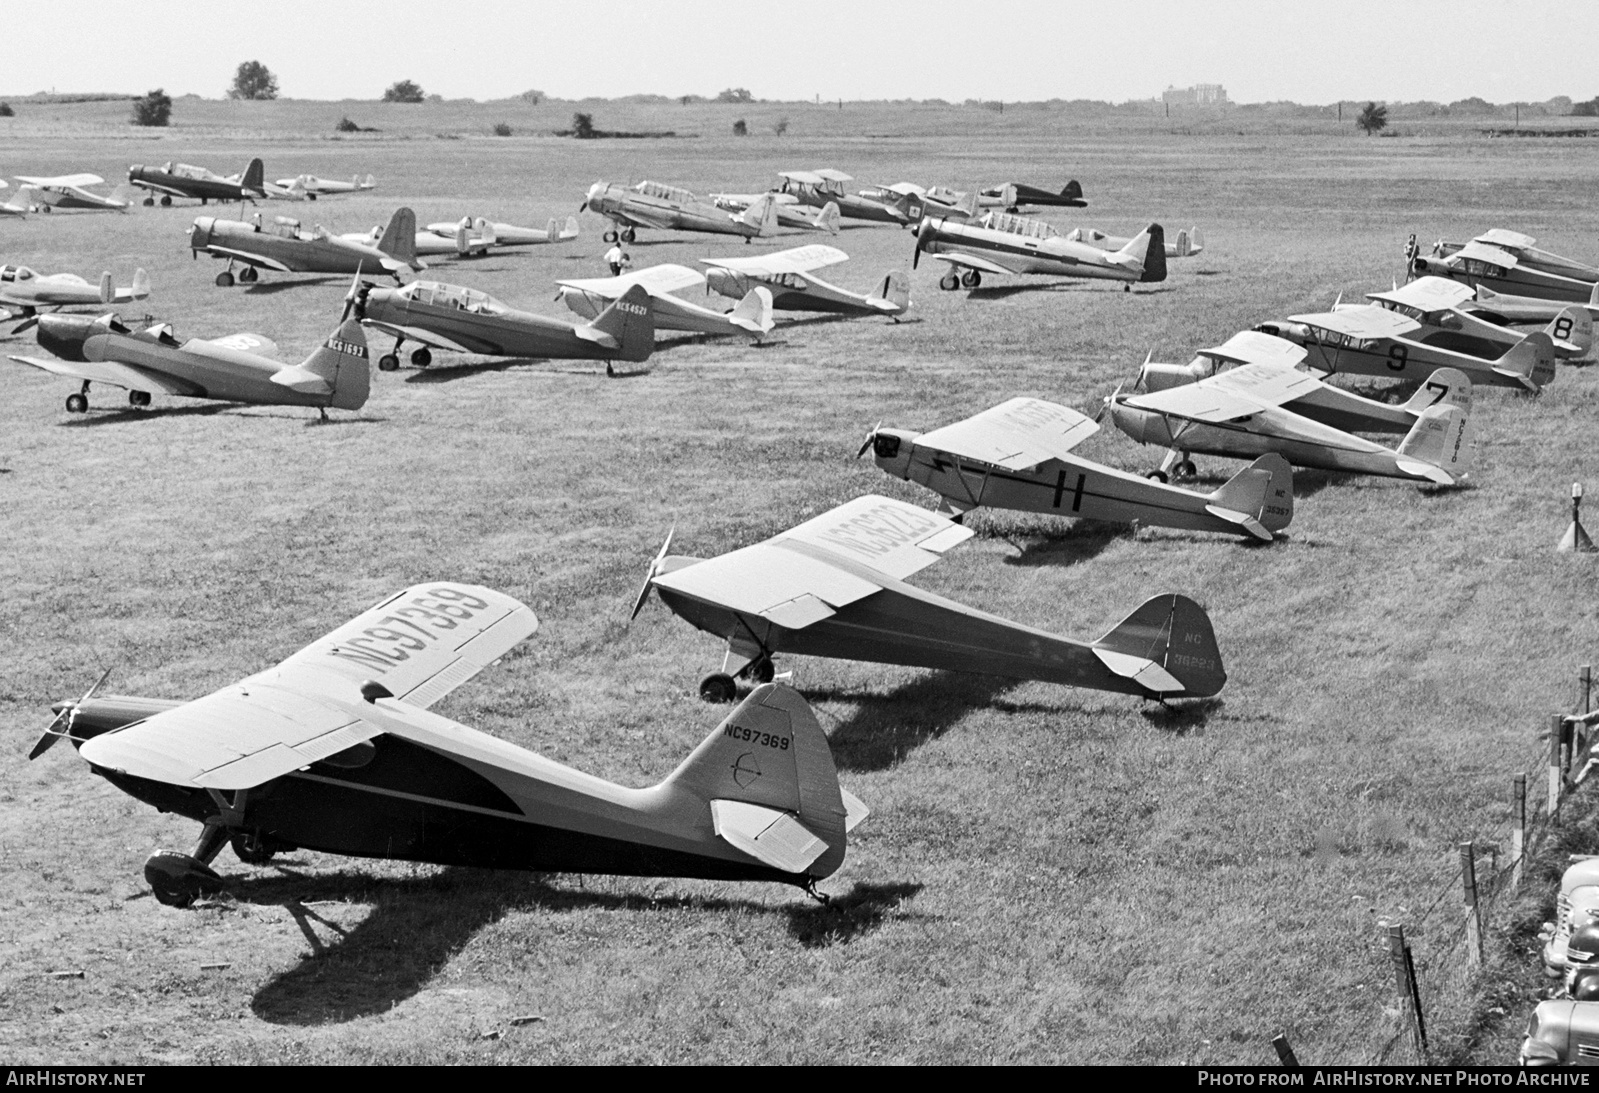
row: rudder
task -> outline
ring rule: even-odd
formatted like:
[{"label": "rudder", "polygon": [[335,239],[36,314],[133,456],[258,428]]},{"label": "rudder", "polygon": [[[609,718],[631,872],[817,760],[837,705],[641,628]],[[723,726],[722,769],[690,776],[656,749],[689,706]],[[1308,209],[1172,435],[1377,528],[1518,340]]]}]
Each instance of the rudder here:
[{"label": "rudder", "polygon": [[[1227,678],[1208,614],[1196,602],[1179,594],[1165,594],[1148,600],[1091,646],[1097,651],[1132,659],[1135,664],[1110,667],[1136,680],[1161,697],[1208,697],[1219,693]],[[1138,661],[1147,666],[1144,670],[1135,670]]]},{"label": "rudder", "polygon": [[264,165],[262,160],[258,157],[252,159],[247,166],[242,176],[241,183],[241,189],[264,193]]},{"label": "rudder", "polygon": [[[1210,505],[1233,514],[1245,515],[1271,538],[1273,534],[1286,528],[1292,521],[1294,506],[1292,467],[1279,453],[1266,453],[1234,476],[1210,495]],[[1253,534],[1259,534],[1247,522],[1242,525]]]},{"label": "rudder", "polygon": [[1398,447],[1396,463],[1400,470],[1445,485],[1453,485],[1469,470],[1473,453],[1472,435],[1468,414],[1462,407],[1454,405],[1437,405],[1426,409]]},{"label": "rudder", "polygon": [[881,299],[902,311],[910,307],[910,282],[903,270],[895,270],[887,274],[876,293],[876,298]]},{"label": "rudder", "polygon": [[401,207],[396,210],[376,245],[376,249],[412,267],[416,265],[416,220],[414,212],[408,207]]},{"label": "rudder", "polygon": [[[1120,253],[1141,258],[1143,270],[1138,280],[1142,283],[1154,283],[1166,280],[1167,272],[1164,233],[1162,226],[1157,223],[1152,223],[1137,237],[1128,243]],[[1143,249],[1141,255],[1138,247],[1142,245]]]},{"label": "rudder", "polygon": [[617,359],[635,363],[647,360],[653,351],[655,330],[652,302],[646,289],[641,285],[635,284],[603,311],[589,325],[593,330],[615,341]]}]

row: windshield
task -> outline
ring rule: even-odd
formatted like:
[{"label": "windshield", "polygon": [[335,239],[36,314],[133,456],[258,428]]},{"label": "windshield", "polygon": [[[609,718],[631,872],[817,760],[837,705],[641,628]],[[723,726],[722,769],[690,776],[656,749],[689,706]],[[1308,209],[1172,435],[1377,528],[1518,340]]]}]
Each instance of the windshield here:
[{"label": "windshield", "polygon": [[992,230],[1043,239],[1056,236],[1060,233],[1051,225],[1042,221],[1002,212],[991,212],[983,217],[979,223],[984,227]]},{"label": "windshield", "polygon": [[417,281],[401,290],[399,294],[416,303],[438,307],[451,308],[477,314],[502,314],[508,310],[504,304],[483,292],[462,287],[435,282]]}]

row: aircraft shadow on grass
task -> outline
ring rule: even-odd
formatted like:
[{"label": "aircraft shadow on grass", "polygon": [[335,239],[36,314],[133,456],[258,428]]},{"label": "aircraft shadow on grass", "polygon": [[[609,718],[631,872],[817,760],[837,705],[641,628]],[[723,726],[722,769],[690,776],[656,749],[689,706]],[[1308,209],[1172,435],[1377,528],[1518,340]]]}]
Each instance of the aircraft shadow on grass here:
[{"label": "aircraft shadow on grass", "polygon": [[1117,541],[1132,537],[1133,531],[1130,525],[1080,520],[1068,526],[1042,533],[1033,532],[1025,535],[1025,544],[1005,536],[1018,550],[1018,554],[1003,558],[1004,564],[1016,566],[1073,565],[1093,559]]},{"label": "aircraft shadow on grass", "polygon": [[248,404],[241,403],[214,403],[194,405],[164,407],[153,409],[123,409],[112,411],[98,411],[92,414],[73,415],[71,419],[59,423],[63,428],[91,428],[105,425],[124,424],[143,420],[158,421],[163,419],[196,416],[209,416],[228,411],[242,408]]},{"label": "aircraft shadow on grass", "polygon": [[[1021,294],[1036,293],[1067,293],[1106,292],[1104,288],[1077,281],[1039,283],[1021,283],[974,288],[966,291],[969,299],[985,300],[1002,299]],[[1152,287],[1138,285],[1133,288],[1130,295],[1141,296],[1159,294],[1172,291],[1168,286]]]},{"label": "aircraft shadow on grass", "polygon": [[1202,735],[1212,716],[1223,710],[1224,702],[1219,696],[1189,701],[1174,705],[1160,704],[1148,705],[1140,713],[1152,727],[1175,736]]},{"label": "aircraft shadow on grass", "polygon": [[[277,873],[231,884],[234,897],[255,904],[279,904],[293,917],[312,948],[310,956],[266,982],[250,1004],[255,1016],[275,1024],[304,1026],[346,1022],[384,1012],[425,989],[431,980],[478,932],[517,910],[562,913],[593,908],[642,914],[680,910],[786,919],[788,934],[808,949],[846,944],[874,930],[890,918],[919,917],[899,907],[922,890],[918,883],[857,884],[824,906],[799,897],[774,906],[749,900],[605,893],[552,886],[544,875],[453,867],[432,876],[390,881],[359,874],[308,877],[291,872],[286,861]],[[315,900],[373,903],[372,912],[360,923],[345,930],[301,901],[314,892]]]}]

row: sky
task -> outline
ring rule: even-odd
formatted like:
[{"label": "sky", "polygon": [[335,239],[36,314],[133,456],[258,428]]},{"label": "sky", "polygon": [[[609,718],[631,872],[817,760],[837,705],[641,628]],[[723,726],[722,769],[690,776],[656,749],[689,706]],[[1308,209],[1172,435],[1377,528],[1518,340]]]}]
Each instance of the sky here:
[{"label": "sky", "polygon": [[1254,0],[803,0],[793,3],[680,0],[279,0],[243,5],[187,0],[74,0],[71,19],[8,17],[0,34],[0,94],[79,91],[192,93],[221,98],[241,61],[260,60],[276,75],[285,98],[375,99],[396,80],[409,79],[446,98],[496,99],[537,88],[558,99],[609,98],[638,93],[714,95],[725,87],[747,88],[758,99],[1126,100],[1155,98],[1167,87],[1220,82],[1234,102],[1450,101],[1473,96],[1504,103],[1599,95],[1590,52],[1599,38],[1599,4],[1577,0],[1343,0],[1337,4]]}]

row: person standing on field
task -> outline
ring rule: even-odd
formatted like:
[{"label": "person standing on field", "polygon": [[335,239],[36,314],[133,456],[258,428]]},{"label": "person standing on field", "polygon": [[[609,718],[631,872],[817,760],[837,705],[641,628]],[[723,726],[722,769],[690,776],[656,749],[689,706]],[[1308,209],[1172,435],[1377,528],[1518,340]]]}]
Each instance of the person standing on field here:
[{"label": "person standing on field", "polygon": [[619,243],[613,245],[609,251],[604,256],[613,276],[619,276],[631,263],[630,255],[623,251]]}]

